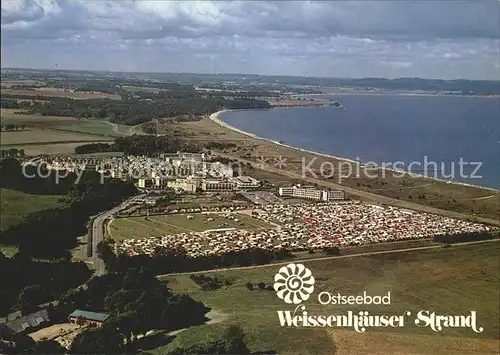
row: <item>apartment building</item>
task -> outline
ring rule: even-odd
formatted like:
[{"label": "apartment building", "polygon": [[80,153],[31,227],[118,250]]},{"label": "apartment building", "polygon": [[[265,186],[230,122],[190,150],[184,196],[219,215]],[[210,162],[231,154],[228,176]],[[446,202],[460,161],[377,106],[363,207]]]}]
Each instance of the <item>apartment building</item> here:
[{"label": "apartment building", "polygon": [[214,162],[212,163],[205,163],[203,171],[206,172],[207,175],[218,178],[226,178],[228,179],[233,177],[233,169],[230,164],[226,164],[219,162]]},{"label": "apartment building", "polygon": [[242,190],[258,188],[260,186],[260,182],[257,180],[249,176],[239,176],[232,179],[238,189],[242,189]]},{"label": "apartment building", "polygon": [[193,181],[185,179],[175,179],[177,180],[172,180],[167,182],[167,187],[175,190],[179,190],[188,193],[196,193],[197,188],[199,184],[195,181]]},{"label": "apartment building", "polygon": [[293,186],[289,187],[279,187],[279,195],[282,196],[294,197],[322,201],[341,200],[345,200],[344,191],[331,191],[327,190],[319,189],[309,186]]},{"label": "apartment building", "polygon": [[202,191],[207,192],[229,192],[234,190],[235,186],[234,182],[227,180],[203,180],[201,184],[201,187]]}]

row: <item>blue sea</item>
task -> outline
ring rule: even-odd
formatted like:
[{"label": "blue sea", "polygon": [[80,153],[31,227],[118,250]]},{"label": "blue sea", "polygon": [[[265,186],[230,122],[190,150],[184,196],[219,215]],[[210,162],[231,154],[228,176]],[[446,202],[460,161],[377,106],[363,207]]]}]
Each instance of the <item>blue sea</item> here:
[{"label": "blue sea", "polygon": [[500,189],[500,100],[495,98],[444,96],[373,95],[342,95],[334,98],[345,107],[295,108],[224,112],[220,117],[223,121],[237,128],[264,138],[282,141],[289,145],[324,153],[348,158],[366,163],[370,162],[390,164],[398,163],[397,167],[417,173],[424,173],[424,168],[427,164],[426,174],[429,176]]}]

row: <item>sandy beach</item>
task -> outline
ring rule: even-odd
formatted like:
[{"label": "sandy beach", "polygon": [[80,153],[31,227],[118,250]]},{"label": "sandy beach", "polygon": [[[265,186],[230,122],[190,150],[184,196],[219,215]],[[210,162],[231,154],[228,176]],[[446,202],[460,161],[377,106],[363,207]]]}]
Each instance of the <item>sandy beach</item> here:
[{"label": "sandy beach", "polygon": [[[238,110],[222,110],[210,115],[209,118],[216,123],[228,129],[255,139],[262,140],[280,146],[323,157],[351,163],[358,165],[363,166],[361,162],[343,157],[336,156],[313,151],[293,146],[269,139],[257,136],[254,134],[246,132],[228,124],[220,119],[220,115],[225,112],[233,112]],[[412,177],[418,177],[443,182],[448,184],[472,187],[486,190],[494,192],[498,192],[499,190],[493,188],[470,184],[437,178],[435,177],[429,177],[421,174],[409,173],[407,171],[388,168],[376,167],[372,168],[401,174],[404,173]],[[279,108],[283,110],[287,108]]]}]

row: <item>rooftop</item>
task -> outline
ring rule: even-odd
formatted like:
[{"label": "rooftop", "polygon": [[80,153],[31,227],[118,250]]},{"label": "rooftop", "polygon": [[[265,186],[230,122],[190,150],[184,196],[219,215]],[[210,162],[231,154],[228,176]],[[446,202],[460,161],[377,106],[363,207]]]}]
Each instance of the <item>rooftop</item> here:
[{"label": "rooftop", "polygon": [[41,323],[49,321],[48,313],[46,309],[39,311],[20,318],[14,319],[4,324],[9,329],[15,334],[22,332],[26,329],[32,327],[38,327]]},{"label": "rooftop", "polygon": [[255,179],[248,176],[239,176],[235,179],[238,181],[245,183],[252,183],[256,181]]},{"label": "rooftop", "polygon": [[76,317],[74,318],[82,317],[89,320],[103,322],[107,320],[110,317],[109,314],[93,312],[81,310],[76,310],[70,314],[69,317]]}]

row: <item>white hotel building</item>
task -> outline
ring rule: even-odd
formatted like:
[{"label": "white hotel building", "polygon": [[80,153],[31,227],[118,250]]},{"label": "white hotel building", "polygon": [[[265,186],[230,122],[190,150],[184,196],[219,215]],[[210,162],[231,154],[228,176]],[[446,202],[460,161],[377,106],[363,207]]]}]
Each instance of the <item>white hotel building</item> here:
[{"label": "white hotel building", "polygon": [[282,196],[295,197],[300,198],[317,200],[326,201],[331,201],[338,200],[336,201],[344,200],[345,196],[344,191],[333,191],[318,189],[313,187],[307,186],[293,186],[289,187],[279,187],[279,195]]}]

